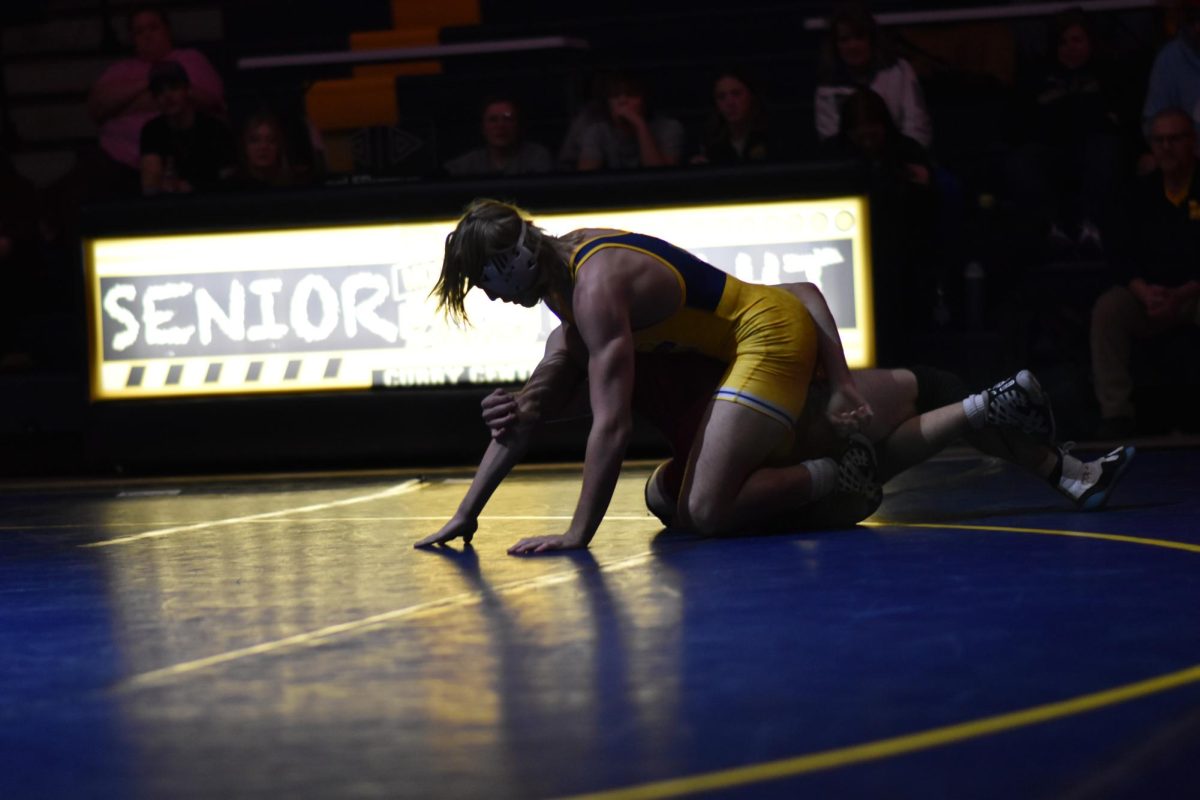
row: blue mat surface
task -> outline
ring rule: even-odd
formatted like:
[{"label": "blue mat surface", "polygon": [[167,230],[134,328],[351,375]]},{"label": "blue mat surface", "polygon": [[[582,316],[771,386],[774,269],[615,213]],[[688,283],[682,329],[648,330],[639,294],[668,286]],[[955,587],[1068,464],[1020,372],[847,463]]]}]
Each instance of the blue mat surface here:
[{"label": "blue mat surface", "polygon": [[501,486],[471,546],[415,552],[410,545],[450,515],[465,489],[466,474],[335,476],[8,488],[0,499],[0,798],[211,798],[557,797],[596,793],[612,797],[1187,797],[1200,785],[1200,451],[1141,451],[1106,511],[1082,515],[1038,481],[988,458],[960,457],[931,461],[890,484],[883,508],[865,525],[848,530],[704,540],[665,530],[640,506],[646,468],[627,469],[603,526],[588,552],[533,558],[510,558],[504,550],[523,535],[562,532],[578,492],[577,470],[528,470]]}]

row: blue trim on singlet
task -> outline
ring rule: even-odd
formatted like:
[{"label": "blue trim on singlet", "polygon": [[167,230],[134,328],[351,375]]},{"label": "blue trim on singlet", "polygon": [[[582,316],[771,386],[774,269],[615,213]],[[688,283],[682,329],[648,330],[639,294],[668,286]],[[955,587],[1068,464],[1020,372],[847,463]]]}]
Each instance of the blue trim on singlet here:
[{"label": "blue trim on singlet", "polygon": [[599,237],[586,243],[575,253],[573,264],[576,268],[596,249],[606,246],[623,246],[648,253],[674,268],[683,279],[685,290],[685,306],[699,310],[715,311],[726,286],[727,274],[678,247],[658,238],[636,233],[626,233]]},{"label": "blue trim on singlet", "polygon": [[793,424],[795,420],[792,415],[782,408],[743,391],[722,387],[713,392],[715,398],[741,403],[754,408],[788,425]]}]

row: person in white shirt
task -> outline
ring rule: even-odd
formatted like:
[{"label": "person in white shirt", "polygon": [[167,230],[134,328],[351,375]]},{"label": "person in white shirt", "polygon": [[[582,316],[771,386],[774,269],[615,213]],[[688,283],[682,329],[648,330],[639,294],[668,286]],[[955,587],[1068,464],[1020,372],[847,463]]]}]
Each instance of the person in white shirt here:
[{"label": "person in white shirt", "polygon": [[932,142],[932,126],[916,73],[907,61],[892,54],[875,19],[861,3],[850,2],[837,5],[830,17],[814,101],[816,128],[819,140],[824,141],[836,136],[840,128],[841,103],[858,88],[867,87],[883,98],[900,132],[929,149]]}]

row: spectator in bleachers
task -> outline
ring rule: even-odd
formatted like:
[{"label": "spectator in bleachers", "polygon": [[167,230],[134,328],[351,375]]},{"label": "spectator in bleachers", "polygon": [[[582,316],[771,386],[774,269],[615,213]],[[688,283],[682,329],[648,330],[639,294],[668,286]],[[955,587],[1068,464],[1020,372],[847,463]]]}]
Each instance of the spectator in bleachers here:
[{"label": "spectator in bleachers", "polygon": [[1162,48],[1155,59],[1149,80],[1143,112],[1143,131],[1149,134],[1151,123],[1160,112],[1169,108],[1182,109],[1190,115],[1194,124],[1200,127],[1200,0],[1181,0],[1179,11],[1179,27],[1177,36]]},{"label": "spectator in bleachers", "polygon": [[237,162],[236,148],[231,134],[223,121],[195,107],[193,96],[189,89],[189,77],[182,65],[175,61],[165,60],[152,66],[149,77],[149,89],[161,113],[147,122],[143,128],[140,141],[142,191],[148,195],[212,190],[232,176]]},{"label": "spectator in bleachers", "polygon": [[713,107],[703,133],[701,153],[692,159],[692,163],[724,165],[780,159],[779,146],[770,138],[765,110],[761,99],[751,83],[742,73],[726,71],[719,75],[713,86]]},{"label": "spectator in bleachers", "polygon": [[1139,179],[1129,196],[1118,245],[1116,265],[1121,282],[1100,297],[1093,308],[1090,335],[1094,386],[1102,417],[1099,435],[1106,438],[1128,435],[1135,429],[1131,352],[1134,340],[1144,339],[1186,326],[1200,326],[1200,175],[1197,170],[1196,125],[1183,109],[1167,109],[1153,117],[1149,139],[1157,170]]},{"label": "spectator in bleachers", "polygon": [[930,328],[939,276],[933,245],[937,206],[931,159],[922,145],[899,131],[884,99],[866,87],[853,92],[843,103],[838,134],[822,146],[830,156],[858,159],[868,168],[875,284],[880,363],[900,363],[919,356],[908,349],[915,333]]},{"label": "spectator in bleachers", "polygon": [[498,96],[487,99],[483,104],[481,119],[481,131],[484,145],[452,159],[444,165],[446,172],[453,176],[498,176],[550,172],[553,167],[552,157],[545,146],[523,139],[521,112],[518,104],[509,97]]},{"label": "spectator in bleachers", "polygon": [[681,163],[684,135],[683,125],[676,119],[655,113],[652,108],[645,85],[640,79],[629,75],[613,75],[604,81],[604,95],[608,112],[606,118],[589,126],[583,133],[578,169],[582,171],[647,167],[673,166]]},{"label": "spectator in bleachers", "polygon": [[815,121],[818,137],[822,142],[838,135],[842,102],[858,88],[869,88],[883,98],[899,132],[928,148],[932,141],[932,126],[917,75],[909,63],[893,54],[876,20],[861,2],[847,2],[836,5],[831,15],[822,52],[815,99]]},{"label": "spectator in bleachers", "polygon": [[169,24],[162,10],[151,6],[134,8],[128,17],[135,55],[117,62],[104,71],[92,88],[88,100],[88,112],[99,127],[98,133],[103,159],[87,178],[93,182],[110,183],[115,191],[120,192],[127,187],[131,193],[136,193],[140,168],[140,137],[143,126],[160,112],[150,89],[150,71],[154,65],[168,61],[180,65],[188,75],[191,96],[196,108],[206,113],[220,115],[225,112],[224,89],[219,75],[203,54],[193,49],[176,49],[173,45]]},{"label": "spectator in bleachers", "polygon": [[1108,216],[1111,193],[1119,175],[1122,156],[1119,106],[1109,78],[1098,61],[1092,30],[1087,16],[1077,8],[1058,14],[1050,30],[1047,67],[1034,77],[1028,90],[1023,131],[1024,141],[1009,159],[1006,172],[1014,202],[1035,229],[1045,233],[1052,256],[1063,257],[1077,250],[1081,256],[1098,257],[1102,249],[1101,227]]},{"label": "spectator in bleachers", "polygon": [[288,141],[280,119],[272,113],[264,111],[251,115],[243,125],[238,150],[238,167],[226,184],[229,188],[241,190],[268,189],[302,185],[308,182],[311,176],[309,171],[295,167],[289,155]]},{"label": "spectator in bleachers", "polygon": [[[578,168],[584,134],[591,125],[607,121],[607,107],[605,102],[596,96],[576,112],[570,121],[557,155],[556,162],[558,169],[572,172]],[[598,88],[596,93],[600,94],[602,90]]]}]

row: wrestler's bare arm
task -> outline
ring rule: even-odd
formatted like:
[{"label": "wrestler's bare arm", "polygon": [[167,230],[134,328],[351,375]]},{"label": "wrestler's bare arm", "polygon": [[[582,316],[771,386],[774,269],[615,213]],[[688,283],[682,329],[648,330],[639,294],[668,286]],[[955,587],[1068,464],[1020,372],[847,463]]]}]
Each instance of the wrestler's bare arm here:
[{"label": "wrestler's bare arm", "polygon": [[632,393],[634,377],[634,344],[630,318],[631,282],[600,278],[580,279],[574,294],[574,313],[580,334],[587,347],[589,396],[593,418],[585,452],[582,490],[569,527],[563,535],[531,537],[521,540],[508,551],[513,554],[586,547],[596,532],[612,498],[632,428]]},{"label": "wrestler's bare arm", "polygon": [[840,433],[847,434],[860,430],[870,423],[873,413],[871,406],[860,394],[848,365],[835,321],[824,297],[816,286],[808,282],[781,285],[781,287],[795,296],[805,305],[815,324],[818,338],[818,357],[831,386],[831,392],[827,413],[828,419]]},{"label": "wrestler's bare arm", "polygon": [[534,428],[541,423],[588,414],[586,391],[586,349],[576,331],[559,325],[548,337],[544,356],[522,388],[517,393],[501,388],[494,391],[482,401],[483,419],[490,429],[493,438],[506,438],[518,428]]},{"label": "wrestler's bare arm", "polygon": [[[424,547],[446,543],[460,537],[469,543],[478,527],[478,517],[495,490],[524,455],[536,426],[537,418],[520,419],[513,395],[498,389],[484,400],[484,417],[487,422],[489,415],[503,419],[511,414],[512,419],[501,426],[504,435],[498,435],[495,420],[489,423],[493,436],[468,490],[452,518],[439,530],[415,543],[414,547]],[[577,366],[570,359],[566,333],[561,328],[549,337],[543,359],[535,369],[526,385],[535,403],[542,408],[553,408],[561,397],[570,397],[575,387],[581,380]],[[506,399],[503,403],[493,402],[498,392]]]}]

